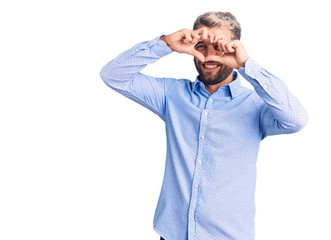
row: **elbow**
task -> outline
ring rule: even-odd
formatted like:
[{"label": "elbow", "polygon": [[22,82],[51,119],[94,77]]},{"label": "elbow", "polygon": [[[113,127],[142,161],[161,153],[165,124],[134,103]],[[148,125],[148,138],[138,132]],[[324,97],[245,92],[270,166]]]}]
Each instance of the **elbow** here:
[{"label": "elbow", "polygon": [[107,82],[107,76],[106,71],[104,66],[100,71],[99,76],[100,74],[100,76],[104,83],[105,82],[107,84],[106,80]]},{"label": "elbow", "polygon": [[110,69],[107,65],[105,66],[100,70],[99,74],[102,80],[107,86],[112,87],[112,85],[114,85],[115,80],[114,76],[111,76],[114,74],[110,74],[113,72],[112,69]]},{"label": "elbow", "polygon": [[111,62],[106,65],[100,70],[99,74],[104,83],[110,87],[121,87],[121,86],[125,81],[129,80],[132,74],[127,74],[125,73],[125,69],[121,69],[120,67],[116,66]]},{"label": "elbow", "polygon": [[292,133],[298,132],[302,130],[308,123],[309,121],[309,116],[307,112],[305,110],[304,113],[300,114],[300,115],[296,120],[294,124],[292,125],[291,130]]}]

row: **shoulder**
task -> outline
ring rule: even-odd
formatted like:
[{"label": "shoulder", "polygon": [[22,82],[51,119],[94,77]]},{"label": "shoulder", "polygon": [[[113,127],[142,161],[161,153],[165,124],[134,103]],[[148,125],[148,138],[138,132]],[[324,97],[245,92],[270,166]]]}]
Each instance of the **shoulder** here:
[{"label": "shoulder", "polygon": [[169,92],[169,91],[174,92],[179,91],[192,90],[195,83],[188,79],[182,78],[183,79],[169,78],[167,79],[166,80],[166,91]]},{"label": "shoulder", "polygon": [[251,98],[254,103],[255,104],[257,108],[261,109],[265,104],[265,103],[261,97],[259,96],[255,90],[251,90]]},{"label": "shoulder", "polygon": [[243,86],[240,86],[237,90],[235,97],[239,102],[248,104],[252,107],[254,106],[255,109],[260,109],[264,106],[264,102],[259,96],[255,90],[256,89],[251,89],[247,87]]}]

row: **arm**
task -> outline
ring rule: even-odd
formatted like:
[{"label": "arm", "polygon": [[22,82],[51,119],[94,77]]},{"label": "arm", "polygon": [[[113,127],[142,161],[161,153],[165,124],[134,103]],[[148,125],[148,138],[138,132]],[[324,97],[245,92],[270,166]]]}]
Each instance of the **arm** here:
[{"label": "arm", "polygon": [[269,135],[292,133],[299,131],[305,126],[308,121],[308,115],[306,111],[296,98],[290,93],[285,83],[258,65],[255,61],[250,58],[246,61],[245,66],[239,69],[239,73],[249,82],[250,82],[259,96],[263,101],[262,108],[260,114],[260,123],[262,134],[262,139]]},{"label": "arm", "polygon": [[222,63],[228,65],[229,67],[239,69],[239,73],[249,82],[251,83],[262,102],[262,107],[260,113],[260,126],[262,135],[262,139],[269,135],[292,133],[299,131],[308,123],[308,115],[306,111],[296,98],[289,92],[285,83],[258,65],[255,61],[250,58],[239,40],[224,40],[221,35],[217,39],[218,48],[223,52],[217,59]]},{"label": "arm", "polygon": [[105,65],[100,72],[100,76],[107,85],[116,91],[144,106],[152,111],[164,119],[165,109],[165,101],[167,86],[170,81],[170,79],[150,77],[139,72],[148,64],[154,63],[156,61],[160,58],[174,51],[192,55],[204,61],[204,57],[200,52],[196,51],[194,47],[200,38],[205,39],[209,38],[211,42],[213,38],[212,33],[208,33],[206,29],[193,30],[183,29],[176,32],[150,41],[141,43],[136,45]]},{"label": "arm", "polygon": [[119,55],[119,56],[108,63],[102,68],[100,75],[104,82],[111,88],[123,95],[151,110],[163,119],[164,119],[165,84],[167,79],[150,77],[139,72],[148,64],[154,63],[156,61],[160,58],[172,52],[166,45],[164,42],[156,38],[155,40],[140,43]]}]

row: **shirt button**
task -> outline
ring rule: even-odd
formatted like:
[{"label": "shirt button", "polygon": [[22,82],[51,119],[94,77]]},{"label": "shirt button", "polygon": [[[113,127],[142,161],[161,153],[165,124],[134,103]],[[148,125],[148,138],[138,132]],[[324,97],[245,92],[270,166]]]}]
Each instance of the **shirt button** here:
[{"label": "shirt button", "polygon": [[210,102],[213,102],[213,99],[210,99]]},{"label": "shirt button", "polygon": [[203,135],[200,137],[203,139],[205,139],[205,136]]},{"label": "shirt button", "polygon": [[139,49],[136,49],[136,51],[139,51]]},{"label": "shirt button", "polygon": [[194,214],[194,211],[192,209],[191,214]]},{"label": "shirt button", "polygon": [[201,166],[202,162],[202,161],[200,160],[198,161]]},{"label": "shirt button", "polygon": [[208,112],[206,111],[203,113],[206,115],[208,115]]},{"label": "shirt button", "polygon": [[198,188],[198,185],[197,184],[193,187]]}]

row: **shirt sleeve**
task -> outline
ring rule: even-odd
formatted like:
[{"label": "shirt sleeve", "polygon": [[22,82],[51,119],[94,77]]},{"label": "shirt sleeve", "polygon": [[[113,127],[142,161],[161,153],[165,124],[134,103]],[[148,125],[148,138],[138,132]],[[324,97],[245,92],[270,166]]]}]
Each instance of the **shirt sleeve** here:
[{"label": "shirt sleeve", "polygon": [[260,127],[262,135],[262,139],[269,135],[292,133],[299,131],[308,123],[308,114],[297,98],[290,93],[285,83],[281,80],[257,64],[251,57],[245,64],[245,67],[238,69],[239,73],[249,82],[251,83],[259,97],[263,100],[262,107],[260,113]]},{"label": "shirt sleeve", "polygon": [[139,72],[149,64],[153,63],[162,57],[171,53],[173,51],[158,37],[152,40],[140,43],[134,46],[130,49],[124,52],[101,68],[100,75],[103,81],[111,88],[123,95],[149,109],[158,115],[164,120],[165,108],[165,98],[167,83],[170,80],[166,78],[157,78],[145,75]]}]

